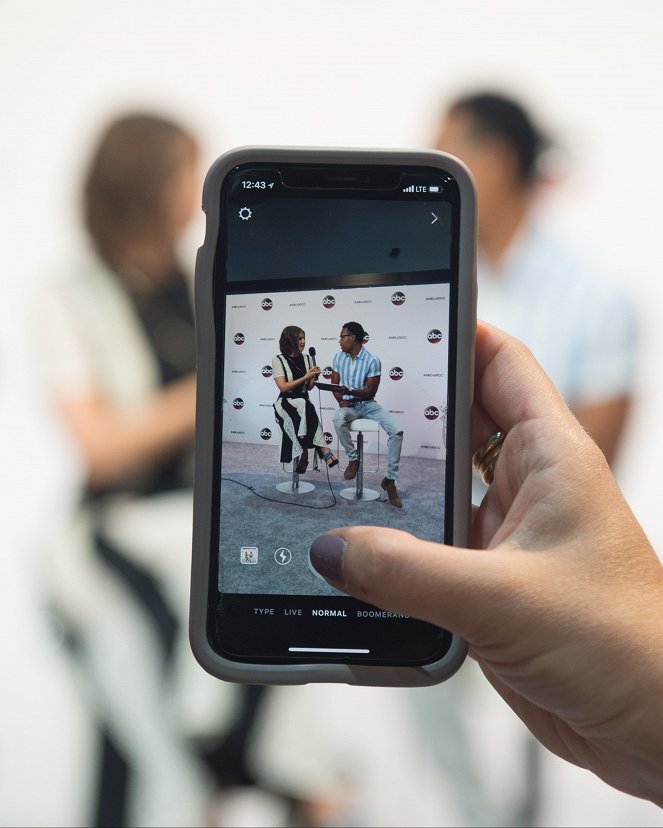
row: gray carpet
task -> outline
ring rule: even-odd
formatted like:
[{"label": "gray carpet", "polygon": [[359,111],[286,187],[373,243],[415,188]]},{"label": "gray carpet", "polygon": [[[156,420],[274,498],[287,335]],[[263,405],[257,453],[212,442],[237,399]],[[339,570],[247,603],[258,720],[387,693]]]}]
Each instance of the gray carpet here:
[{"label": "gray carpet", "polygon": [[[392,526],[431,540],[442,540],[445,462],[413,458],[402,458],[399,471],[398,488],[403,504],[401,509],[390,506],[380,485],[384,472],[385,457],[380,457],[381,470],[376,455],[367,455],[364,474],[364,487],[380,491],[380,500],[368,502],[351,502],[340,497],[340,490],[354,484],[342,479],[347,459],[342,454],[340,464],[329,471],[329,483],[326,467],[322,464],[320,473],[310,470],[299,479],[315,484],[315,490],[305,494],[284,494],[275,489],[277,484],[291,479],[290,467],[282,468],[277,447],[224,443],[221,494],[221,536],[222,562],[220,580],[224,592],[305,595],[331,595],[338,594],[309,567],[308,550],[313,538],[333,528],[351,525],[371,525]],[[256,564],[241,563],[242,549],[247,547],[258,549],[247,554]]]}]

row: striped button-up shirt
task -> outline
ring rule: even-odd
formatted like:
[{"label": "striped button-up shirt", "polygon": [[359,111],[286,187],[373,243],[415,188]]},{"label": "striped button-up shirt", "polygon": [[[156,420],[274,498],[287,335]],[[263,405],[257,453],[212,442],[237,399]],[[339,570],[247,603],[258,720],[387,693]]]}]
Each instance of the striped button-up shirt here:
[{"label": "striped button-up shirt", "polygon": [[[367,378],[381,376],[381,364],[379,359],[362,347],[355,359],[348,353],[340,351],[335,354],[332,365],[334,371],[339,374],[340,384],[345,386],[350,390],[365,389]],[[352,395],[344,395],[343,399],[353,399]]]}]

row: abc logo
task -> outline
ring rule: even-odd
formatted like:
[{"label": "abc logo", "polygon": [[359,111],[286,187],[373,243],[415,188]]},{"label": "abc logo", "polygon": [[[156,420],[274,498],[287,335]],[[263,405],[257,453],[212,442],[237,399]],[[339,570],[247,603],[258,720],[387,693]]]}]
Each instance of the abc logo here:
[{"label": "abc logo", "polygon": [[401,306],[405,301],[405,295],[401,291],[397,291],[392,294],[391,299],[392,304],[396,306]]},{"label": "abc logo", "polygon": [[261,373],[263,377],[267,378],[271,378],[273,373],[273,369],[270,365],[266,365],[261,369]]},{"label": "abc logo", "polygon": [[324,432],[324,437],[326,445],[330,445],[332,444],[334,439],[332,434],[329,432]]},{"label": "abc logo", "polygon": [[239,397],[234,399],[232,404],[235,409],[239,410],[243,408],[244,406],[244,401],[240,398]]},{"label": "abc logo", "polygon": [[393,380],[397,381],[403,378],[404,374],[403,369],[397,366],[390,369],[389,373],[389,377]]},{"label": "abc logo", "polygon": [[271,439],[272,433],[270,429],[268,428],[263,428],[260,432],[260,436],[263,440],[267,440]]},{"label": "abc logo", "polygon": [[328,295],[323,298],[322,303],[324,308],[331,309],[334,307],[336,303],[335,299],[332,295]]},{"label": "abc logo", "polygon": [[424,415],[427,419],[432,421],[438,419],[440,415],[439,409],[436,406],[432,405],[425,408]]},{"label": "abc logo", "polygon": [[430,343],[435,344],[439,343],[442,339],[442,333],[437,329],[431,329],[427,335],[427,339]]},{"label": "abc logo", "polygon": [[331,378],[332,372],[333,370],[331,366],[326,366],[322,371],[322,376],[326,378],[327,379]]},{"label": "abc logo", "polygon": [[233,338],[234,342],[238,345],[242,345],[245,341],[245,337],[243,333],[236,333]]},{"label": "abc logo", "polygon": [[269,298],[264,298],[261,303],[261,306],[263,310],[267,311],[271,310],[273,306],[273,301]]}]

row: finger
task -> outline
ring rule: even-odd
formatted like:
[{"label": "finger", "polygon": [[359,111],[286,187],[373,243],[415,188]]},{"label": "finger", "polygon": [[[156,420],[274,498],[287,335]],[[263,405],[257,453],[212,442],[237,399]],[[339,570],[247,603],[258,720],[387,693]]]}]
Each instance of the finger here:
[{"label": "finger", "polygon": [[471,449],[472,455],[480,447],[484,445],[488,439],[500,429],[495,420],[484,410],[482,405],[475,400],[472,409],[472,420]]},{"label": "finger", "polygon": [[314,568],[335,586],[361,600],[387,610],[401,612],[451,630],[478,644],[483,641],[486,623],[492,628],[496,621],[496,614],[509,607],[513,593],[520,581],[517,570],[509,562],[511,555],[457,548],[420,540],[409,534],[398,530],[376,527],[346,527],[315,539],[310,550],[310,560]]},{"label": "finger", "polygon": [[571,416],[559,393],[526,346],[499,330],[485,323],[477,323],[475,366],[475,428],[474,441],[478,448],[495,430],[507,431],[517,424],[534,418],[556,416]]}]

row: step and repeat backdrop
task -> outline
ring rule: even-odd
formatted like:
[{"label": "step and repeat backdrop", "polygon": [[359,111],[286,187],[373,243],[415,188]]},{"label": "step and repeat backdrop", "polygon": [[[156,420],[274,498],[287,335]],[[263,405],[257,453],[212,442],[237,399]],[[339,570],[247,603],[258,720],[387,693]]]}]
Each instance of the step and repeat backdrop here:
[{"label": "step and repeat backdrop", "polygon": [[[279,351],[279,338],[284,326],[293,325],[302,328],[306,335],[306,351],[312,346],[316,352],[316,362],[323,370],[320,380],[330,381],[332,360],[339,347],[339,335],[344,322],[358,321],[368,333],[365,348],[381,360],[382,374],[376,401],[389,410],[404,433],[402,455],[444,460],[446,453],[449,293],[449,284],[387,286],[232,295],[227,297],[223,398],[223,440],[228,442],[280,445],[281,434],[272,407],[279,392],[272,376],[272,359]],[[337,439],[332,420],[338,405],[332,393],[314,388],[309,395],[319,413],[328,443],[336,448]],[[378,452],[378,435],[367,434],[364,451]],[[379,442],[381,452],[386,449],[386,435],[382,432]]]}]

